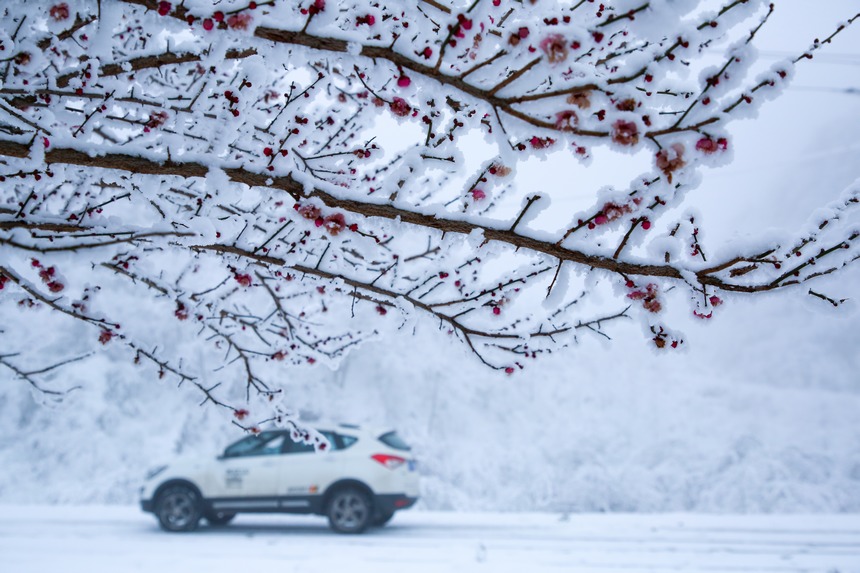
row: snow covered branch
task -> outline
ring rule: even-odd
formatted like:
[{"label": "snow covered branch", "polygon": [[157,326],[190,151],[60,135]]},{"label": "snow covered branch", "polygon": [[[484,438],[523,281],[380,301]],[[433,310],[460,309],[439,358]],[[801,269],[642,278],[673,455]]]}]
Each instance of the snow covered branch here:
[{"label": "snow covered branch", "polygon": [[[857,186],[794,235],[739,242],[715,260],[699,233],[702,216],[676,213],[706,165],[725,163],[732,152],[728,128],[733,118],[746,117],[791,80],[793,67],[860,17],[855,15],[797,57],[751,78],[756,35],[775,8],[759,1],[735,0],[712,12],[696,2],[632,1],[562,5],[504,0],[464,3],[418,1],[387,7],[372,0],[222,3],[213,12],[211,3],[126,0],[113,3],[38,2],[1,8],[0,45],[7,57],[0,65],[0,309],[6,322],[26,324],[31,314],[48,311],[96,329],[95,347],[124,346],[130,356],[203,391],[204,400],[237,411],[232,401],[279,396],[282,364],[336,363],[345,352],[364,341],[427,319],[454,335],[486,365],[512,374],[530,359],[573,343],[582,332],[608,338],[607,326],[636,315],[656,349],[669,350],[684,340],[664,323],[665,291],[679,286],[689,291],[695,316],[710,317],[726,296],[782,290],[830,274],[858,260]],[[622,189],[593,189],[590,207],[568,207],[564,172],[555,189],[538,189],[518,172],[532,158],[565,156],[572,165],[587,165],[597,147],[651,158],[648,169]],[[843,297],[806,289],[824,304],[841,305]],[[245,396],[231,391],[239,379]]]}]

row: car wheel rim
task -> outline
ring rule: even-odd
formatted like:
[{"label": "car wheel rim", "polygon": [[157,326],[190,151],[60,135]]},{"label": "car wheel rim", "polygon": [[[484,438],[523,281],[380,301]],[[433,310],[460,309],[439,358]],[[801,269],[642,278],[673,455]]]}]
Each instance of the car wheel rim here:
[{"label": "car wheel rim", "polygon": [[360,495],[354,494],[344,494],[335,499],[333,521],[340,527],[346,529],[354,529],[361,526],[367,520],[368,510],[366,502]]},{"label": "car wheel rim", "polygon": [[194,504],[189,494],[183,493],[174,493],[168,495],[164,500],[162,507],[162,514],[167,522],[174,527],[180,528],[184,527],[191,522],[194,512]]}]

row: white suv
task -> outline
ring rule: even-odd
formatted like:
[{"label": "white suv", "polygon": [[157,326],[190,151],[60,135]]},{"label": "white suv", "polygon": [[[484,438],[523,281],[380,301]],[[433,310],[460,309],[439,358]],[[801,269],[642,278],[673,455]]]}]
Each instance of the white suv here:
[{"label": "white suv", "polygon": [[195,529],[203,516],[211,525],[225,525],[239,512],[309,513],[327,516],[332,530],[343,533],[360,533],[372,525],[381,526],[388,522],[396,510],[411,507],[418,497],[418,476],[410,449],[394,431],[370,432],[354,426],[341,425],[331,429],[318,429],[328,442],[317,445],[319,450],[287,430],[268,430],[246,437],[231,445],[217,458],[186,459],[151,471],[141,491],[141,508],[156,515],[162,528],[171,531],[190,531]]}]

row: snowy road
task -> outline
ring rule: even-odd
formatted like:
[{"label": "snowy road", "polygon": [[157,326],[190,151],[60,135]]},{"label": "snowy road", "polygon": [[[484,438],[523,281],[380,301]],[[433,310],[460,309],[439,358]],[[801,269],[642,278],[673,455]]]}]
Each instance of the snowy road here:
[{"label": "snowy road", "polygon": [[360,537],[331,534],[322,518],[299,516],[239,516],[231,527],[216,529],[204,527],[192,534],[166,534],[159,530],[154,519],[132,507],[0,506],[0,570],[6,573],[176,573],[258,571],[299,572],[515,572],[644,572],[659,571],[860,573],[860,515],[775,516],[607,515],[500,514],[496,513],[469,514],[413,511],[400,513],[389,526]]}]

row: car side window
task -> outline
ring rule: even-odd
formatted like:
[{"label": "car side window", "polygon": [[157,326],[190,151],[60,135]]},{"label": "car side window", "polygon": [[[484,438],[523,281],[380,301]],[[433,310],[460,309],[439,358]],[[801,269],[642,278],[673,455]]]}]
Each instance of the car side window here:
[{"label": "car side window", "polygon": [[[225,458],[268,455],[287,454],[310,453],[316,451],[314,445],[305,443],[301,441],[295,442],[288,433],[277,431],[268,431],[255,435],[249,436],[227,447],[224,454]],[[328,446],[332,451],[346,449],[358,441],[355,437],[327,431],[320,432],[328,441]]]},{"label": "car side window", "polygon": [[258,435],[250,436],[231,445],[225,450],[224,457],[241,457],[265,455],[273,455],[281,453],[285,442],[286,437],[283,433],[265,432]]},{"label": "car side window", "polygon": [[295,442],[289,439],[289,442],[284,450],[284,454],[302,454],[306,452],[314,452],[314,444],[306,444],[303,442]]},{"label": "car side window", "polygon": [[287,436],[285,436],[286,438],[284,450],[284,454],[294,454],[301,453],[314,452],[315,450],[314,445],[305,443],[300,441],[298,442]]},{"label": "car side window", "polygon": [[[284,453],[290,454],[315,452],[316,450],[313,444],[308,444],[301,441],[297,442],[288,437],[287,437],[284,450]],[[333,451],[334,450],[342,449],[342,445],[340,441],[341,436],[328,431],[319,431],[328,440],[328,448]]]},{"label": "car side window", "polygon": [[276,455],[282,453],[286,438],[285,434],[281,434],[264,444],[257,455]]}]

